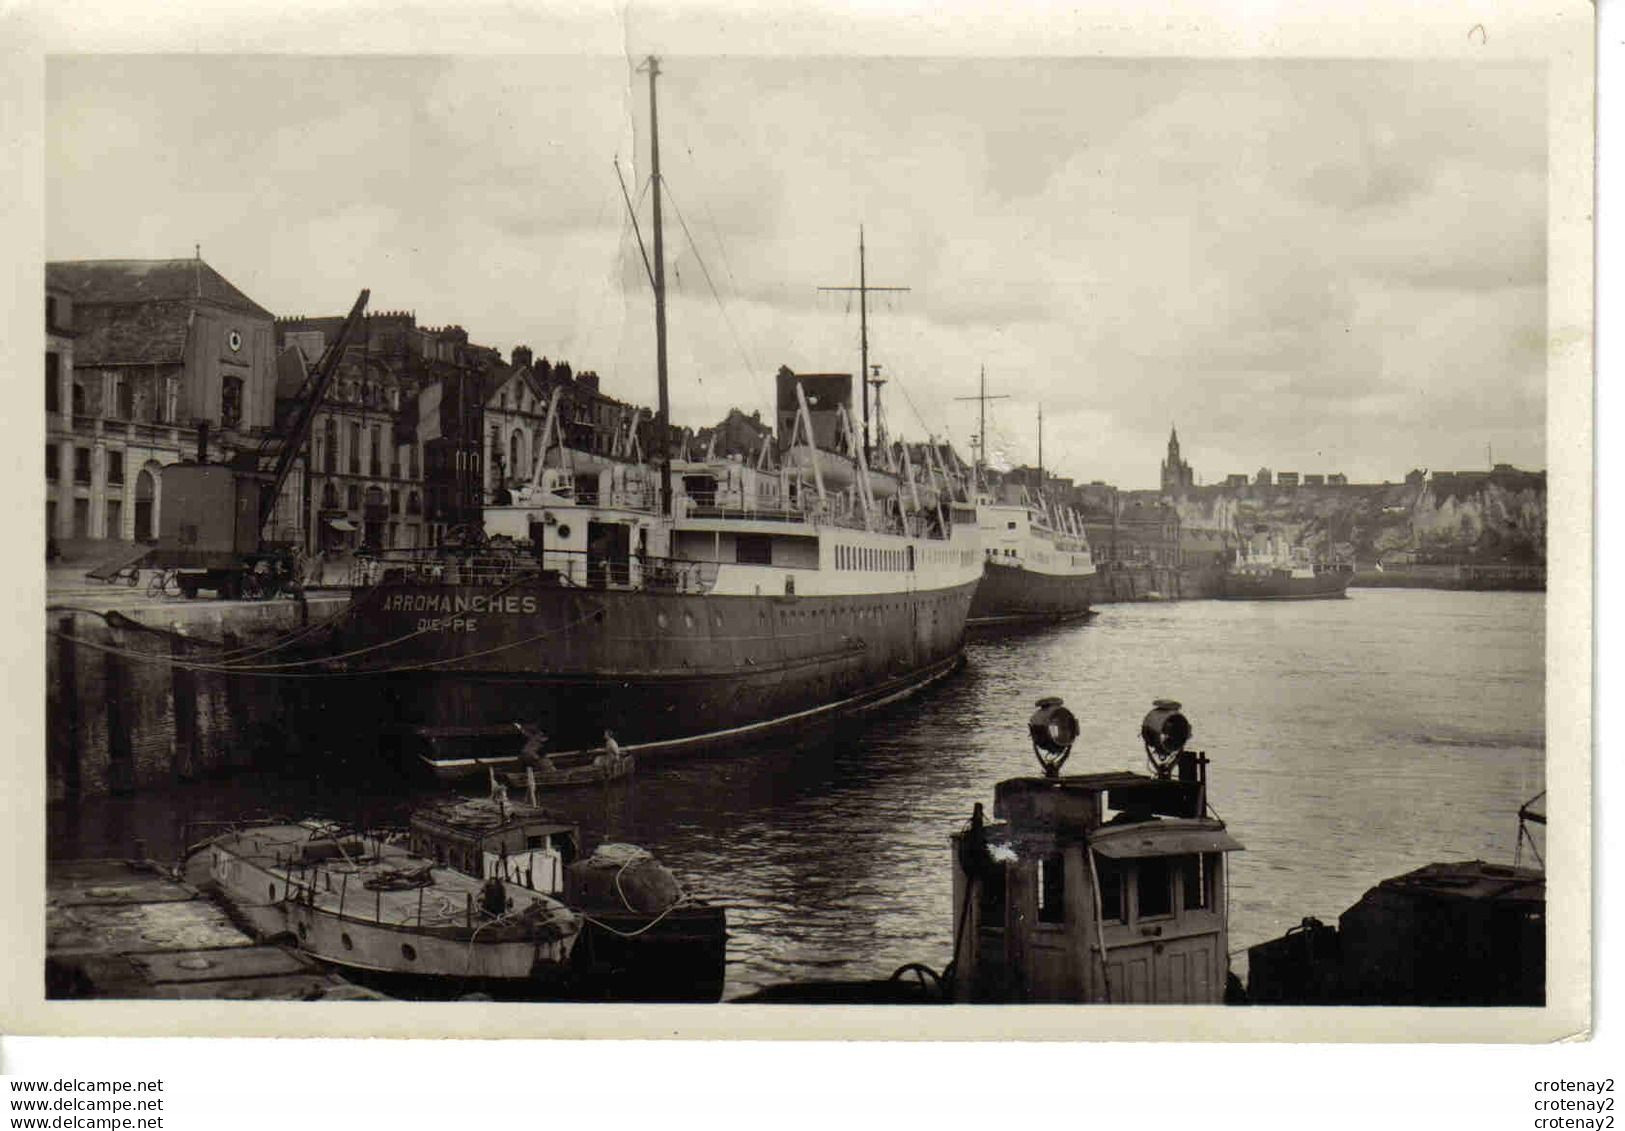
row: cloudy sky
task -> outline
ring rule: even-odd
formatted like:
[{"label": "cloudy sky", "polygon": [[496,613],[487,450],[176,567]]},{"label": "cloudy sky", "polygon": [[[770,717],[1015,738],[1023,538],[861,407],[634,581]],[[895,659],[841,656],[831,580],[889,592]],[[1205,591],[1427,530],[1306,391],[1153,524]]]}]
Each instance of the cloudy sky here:
[{"label": "cloudy sky", "polygon": [[[869,281],[912,289],[871,303],[871,360],[883,365],[887,416],[898,435],[947,434],[964,450],[974,429],[977,371],[987,369],[993,445],[1015,463],[1033,460],[1043,405],[1046,465],[1079,479],[1152,487],[1171,424],[1202,482],[1261,467],[1395,480],[1411,469],[1546,464],[1546,98],[1542,69],[1518,64],[1046,59],[764,59],[669,57],[660,84],[673,410],[679,424],[710,424],[732,406],[770,410],[774,370],[855,371],[858,357],[857,306],[817,287],[856,281],[859,225],[867,230]],[[652,301],[616,179],[617,160],[635,196],[648,183],[647,82],[622,58],[126,57],[55,57],[46,70],[46,252],[53,259],[203,256],[261,304],[279,314],[341,313],[365,285],[376,309],[414,309],[421,324],[462,323],[475,340],[507,351],[516,343],[600,372],[610,393],[647,404],[655,399]]]}]

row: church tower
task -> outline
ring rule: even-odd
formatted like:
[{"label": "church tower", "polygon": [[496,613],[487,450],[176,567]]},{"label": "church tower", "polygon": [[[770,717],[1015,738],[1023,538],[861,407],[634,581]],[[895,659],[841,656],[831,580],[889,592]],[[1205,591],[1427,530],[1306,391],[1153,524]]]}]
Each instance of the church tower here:
[{"label": "church tower", "polygon": [[1167,457],[1161,467],[1161,489],[1163,494],[1178,497],[1195,486],[1193,471],[1189,464],[1181,459],[1177,428],[1171,428]]}]

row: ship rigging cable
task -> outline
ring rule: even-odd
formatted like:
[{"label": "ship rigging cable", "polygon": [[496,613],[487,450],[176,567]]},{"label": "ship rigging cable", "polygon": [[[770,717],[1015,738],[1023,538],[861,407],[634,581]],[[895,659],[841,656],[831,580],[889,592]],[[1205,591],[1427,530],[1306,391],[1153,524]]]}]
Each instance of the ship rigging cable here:
[{"label": "ship rigging cable", "polygon": [[[442,665],[459,663],[523,646],[555,635],[601,615],[605,607],[599,606],[575,620],[538,634],[479,651],[420,663],[357,671],[296,672],[280,670],[267,670],[268,666],[252,666],[236,667],[188,662],[171,656],[148,654],[99,643],[54,629],[47,630],[49,635],[92,650],[140,661],[190,670],[249,676],[267,676],[275,678],[326,679],[347,676],[375,676],[435,668]],[[304,662],[308,664],[323,663],[395,645],[428,631],[419,630],[383,643],[337,656],[323,657]]]},{"label": "ship rigging cable", "polygon": [[754,360],[743,343],[718,290],[704,258],[668,183],[663,187],[692,250],[701,268],[704,277],[743,362],[746,366],[746,377],[758,372]]}]

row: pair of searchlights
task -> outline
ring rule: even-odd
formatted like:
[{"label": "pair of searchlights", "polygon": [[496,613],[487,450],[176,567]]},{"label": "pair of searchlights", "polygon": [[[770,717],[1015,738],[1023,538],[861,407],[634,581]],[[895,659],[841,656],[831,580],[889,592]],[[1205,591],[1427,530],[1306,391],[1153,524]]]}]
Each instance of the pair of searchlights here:
[{"label": "pair of searchlights", "polygon": [[[1141,735],[1149,765],[1158,779],[1169,779],[1181,753],[1192,737],[1192,726],[1182,712],[1181,703],[1170,699],[1157,699],[1142,722]],[[1037,700],[1037,709],[1029,720],[1029,733],[1036,757],[1046,778],[1058,777],[1062,766],[1067,759],[1080,731],[1077,719],[1064,705],[1061,698],[1052,696]]]}]

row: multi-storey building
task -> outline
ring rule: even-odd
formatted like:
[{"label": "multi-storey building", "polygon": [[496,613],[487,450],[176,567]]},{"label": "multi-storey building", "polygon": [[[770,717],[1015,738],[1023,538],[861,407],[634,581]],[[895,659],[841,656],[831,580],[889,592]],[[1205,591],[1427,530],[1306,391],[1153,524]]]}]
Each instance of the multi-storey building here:
[{"label": "multi-storey building", "polygon": [[[590,370],[575,374],[567,362],[552,363],[546,357],[537,361],[529,347],[519,346],[512,351],[511,365],[494,371],[484,406],[484,493],[486,501],[499,501],[516,486],[530,480],[543,453],[546,418],[556,389],[558,393],[557,427],[566,447],[607,459],[656,459],[654,413],[610,396],[601,389],[598,375]],[[667,434],[673,456],[681,452],[682,430],[670,429]]]},{"label": "multi-storey building", "polygon": [[[471,344],[462,327],[420,328],[411,312],[394,311],[367,315],[362,332],[350,341],[312,425],[309,449],[312,470],[303,508],[309,517],[312,550],[437,546],[454,529],[479,523],[483,461],[480,445],[483,395],[503,366],[496,350]],[[278,394],[286,412],[303,392],[309,373],[342,326],[343,317],[296,317],[276,320],[282,376]]]},{"label": "multi-storey building", "polygon": [[[200,259],[53,261],[46,268],[47,529],[54,538],[155,540],[162,506],[162,467],[184,459],[224,460],[241,451],[257,449],[271,435],[277,390],[271,315]],[[303,487],[302,469],[294,469],[272,521],[274,536],[299,537],[300,510],[293,504]]]}]

